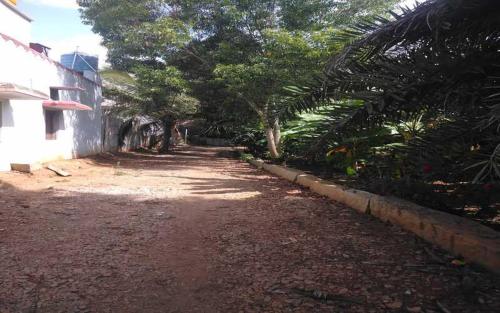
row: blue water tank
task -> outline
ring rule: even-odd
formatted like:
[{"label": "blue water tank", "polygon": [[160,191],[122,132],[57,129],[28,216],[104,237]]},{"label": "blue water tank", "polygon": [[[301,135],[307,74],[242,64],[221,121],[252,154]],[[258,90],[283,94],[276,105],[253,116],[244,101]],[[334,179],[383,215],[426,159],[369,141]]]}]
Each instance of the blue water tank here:
[{"label": "blue water tank", "polygon": [[98,57],[89,55],[83,54],[79,52],[72,52],[74,53],[65,54],[61,56],[61,64],[66,67],[80,72],[89,71],[97,72],[98,68]]}]

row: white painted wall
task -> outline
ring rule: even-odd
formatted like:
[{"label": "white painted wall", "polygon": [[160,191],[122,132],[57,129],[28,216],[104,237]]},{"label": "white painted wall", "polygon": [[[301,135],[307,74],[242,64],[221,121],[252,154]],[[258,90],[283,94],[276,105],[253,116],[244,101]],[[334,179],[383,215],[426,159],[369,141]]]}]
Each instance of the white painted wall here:
[{"label": "white painted wall", "polygon": [[9,36],[16,39],[25,44],[29,44],[30,39],[31,35],[31,24],[29,20],[14,11],[17,11],[16,7],[3,2],[5,1],[0,1],[0,32]]},{"label": "white painted wall", "polygon": [[44,162],[56,159],[66,159],[85,156],[101,152],[101,106],[102,98],[101,87],[95,83],[30,49],[10,40],[4,40],[0,35],[0,82],[8,82],[26,86],[50,95],[50,86],[74,86],[82,88],[86,91],[60,91],[60,99],[77,101],[92,107],[94,111],[64,111],[64,128],[58,131],[56,140],[45,140],[45,118],[41,100],[2,100],[2,109],[0,129],[0,170],[10,170],[10,163],[29,163]]}]

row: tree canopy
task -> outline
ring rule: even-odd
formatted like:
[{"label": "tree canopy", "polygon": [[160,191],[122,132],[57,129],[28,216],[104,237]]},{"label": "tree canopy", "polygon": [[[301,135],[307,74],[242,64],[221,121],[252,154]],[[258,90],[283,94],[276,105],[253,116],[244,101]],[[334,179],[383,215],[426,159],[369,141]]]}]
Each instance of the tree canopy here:
[{"label": "tree canopy", "polygon": [[359,106],[351,106],[349,112],[340,119],[339,109],[328,113],[336,117],[332,123],[322,125],[321,135],[308,142],[308,158],[333,158],[335,163],[353,168],[360,164],[357,174],[364,175],[371,184],[379,186],[390,185],[391,191],[405,197],[416,198],[426,205],[463,211],[466,205],[478,205],[483,208],[498,206],[499,199],[492,190],[500,180],[500,99],[498,91],[500,87],[500,40],[500,4],[496,1],[429,0],[410,10],[392,14],[390,18],[378,18],[372,22],[364,21],[343,32],[342,37],[352,42],[332,55],[321,78],[307,87],[293,89],[302,99],[292,106],[298,111],[311,110],[344,102],[358,102]]},{"label": "tree canopy", "polygon": [[[129,71],[149,68],[151,72],[179,70],[183,78],[188,82],[193,95],[201,101],[201,108],[214,111],[212,107],[249,106],[252,111],[246,111],[248,120],[259,119],[266,131],[269,151],[274,158],[280,154],[280,117],[287,112],[287,98],[284,92],[285,86],[305,83],[320,73],[329,55],[343,45],[336,38],[339,28],[382,13],[396,1],[381,0],[359,0],[355,1],[323,0],[296,1],[290,0],[250,0],[152,1],[138,1],[99,0],[95,1],[80,1],[83,20],[92,25],[94,31],[100,34],[109,50],[110,61],[114,68]],[[222,110],[223,115],[231,110]]]},{"label": "tree canopy", "polygon": [[213,133],[241,138],[258,153],[267,150],[262,156],[277,160],[309,162],[367,180],[369,185],[404,189],[407,197],[414,197],[419,187],[426,206],[429,193],[445,197],[456,196],[457,201],[440,201],[429,205],[458,208],[465,200],[485,208],[494,200],[487,194],[500,179],[500,148],[498,99],[500,6],[496,0],[428,0],[412,8],[388,12],[398,1],[370,0],[199,0],[149,0],[143,1],[98,0],[81,2],[82,17],[102,38],[109,49],[112,68],[130,73],[137,84],[133,94],[121,94],[125,102],[140,99],[143,112],[170,120],[186,114],[190,95],[199,101],[196,114],[204,119]]}]

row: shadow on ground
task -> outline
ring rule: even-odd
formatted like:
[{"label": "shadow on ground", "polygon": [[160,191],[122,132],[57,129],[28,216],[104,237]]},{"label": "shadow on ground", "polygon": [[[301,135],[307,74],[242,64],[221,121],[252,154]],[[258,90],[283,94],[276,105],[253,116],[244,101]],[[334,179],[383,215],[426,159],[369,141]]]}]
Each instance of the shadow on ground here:
[{"label": "shadow on ground", "polygon": [[499,278],[491,274],[470,266],[455,268],[450,263],[452,257],[401,230],[314,195],[298,187],[254,169],[242,162],[217,156],[219,149],[192,147],[164,156],[141,153],[105,155],[89,159],[59,163],[74,174],[64,179],[46,172],[33,175],[8,174],[0,176],[0,312],[364,312],[438,312],[444,308],[454,312],[495,312],[500,306]]}]

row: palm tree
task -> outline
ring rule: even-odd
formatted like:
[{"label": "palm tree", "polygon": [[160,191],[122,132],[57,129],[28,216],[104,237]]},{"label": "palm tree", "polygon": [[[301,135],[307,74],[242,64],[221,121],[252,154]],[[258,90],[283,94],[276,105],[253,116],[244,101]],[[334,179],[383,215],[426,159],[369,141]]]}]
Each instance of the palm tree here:
[{"label": "palm tree", "polygon": [[381,17],[361,23],[345,31],[339,40],[351,41],[341,52],[331,57],[320,82],[301,90],[302,94],[308,93],[295,106],[295,110],[312,109],[326,101],[360,100],[364,103],[340,122],[336,122],[314,147],[319,149],[329,136],[390,123],[402,124],[419,117],[424,129],[396,152],[404,155],[407,174],[422,180],[477,183],[500,180],[500,18],[500,2],[493,0],[429,0],[412,9],[403,9],[401,13],[391,12],[392,18],[388,19]]}]

